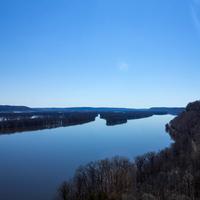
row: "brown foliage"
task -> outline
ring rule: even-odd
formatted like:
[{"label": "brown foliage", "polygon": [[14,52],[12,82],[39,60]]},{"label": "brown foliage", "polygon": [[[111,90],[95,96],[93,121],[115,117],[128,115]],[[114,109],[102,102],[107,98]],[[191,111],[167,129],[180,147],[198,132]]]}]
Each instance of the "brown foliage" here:
[{"label": "brown foliage", "polygon": [[59,196],[64,200],[117,200],[196,200],[200,199],[200,156],[199,152],[200,146],[200,101],[198,101],[188,105],[186,111],[181,114],[169,123],[166,127],[166,129],[175,142],[170,147],[163,150],[158,153],[149,153],[136,157],[134,161],[132,162],[125,158],[117,157],[90,163],[84,167],[80,167],[76,172],[73,179],[67,183],[64,183],[59,191]]}]

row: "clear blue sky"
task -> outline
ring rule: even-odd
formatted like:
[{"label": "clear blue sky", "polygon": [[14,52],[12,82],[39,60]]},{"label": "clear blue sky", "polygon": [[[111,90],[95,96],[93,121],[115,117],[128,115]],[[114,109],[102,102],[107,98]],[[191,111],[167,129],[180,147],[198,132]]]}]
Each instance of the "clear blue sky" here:
[{"label": "clear blue sky", "polygon": [[182,106],[200,97],[200,0],[194,0],[16,0],[0,0],[0,7],[0,104],[26,105],[35,107],[100,106],[125,107],[174,106]]}]

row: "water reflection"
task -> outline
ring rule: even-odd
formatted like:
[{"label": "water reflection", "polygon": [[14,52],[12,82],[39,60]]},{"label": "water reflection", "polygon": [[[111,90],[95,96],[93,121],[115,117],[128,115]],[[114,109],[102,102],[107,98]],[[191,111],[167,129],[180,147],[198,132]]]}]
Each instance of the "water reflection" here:
[{"label": "water reflection", "polygon": [[169,137],[164,130],[164,125],[174,117],[170,115],[163,116],[153,116],[153,117],[130,121],[126,124],[109,127],[105,125],[105,120],[98,119],[94,122],[87,124],[63,128],[51,129],[30,132],[23,134],[2,135],[0,138],[0,156],[1,160],[0,171],[0,197],[5,200],[16,199],[42,200],[47,199],[52,199],[58,187],[62,181],[72,176],[74,171],[79,165],[84,164],[90,161],[118,155],[126,156],[132,158],[137,155],[150,151],[156,151],[169,145],[171,141]]}]

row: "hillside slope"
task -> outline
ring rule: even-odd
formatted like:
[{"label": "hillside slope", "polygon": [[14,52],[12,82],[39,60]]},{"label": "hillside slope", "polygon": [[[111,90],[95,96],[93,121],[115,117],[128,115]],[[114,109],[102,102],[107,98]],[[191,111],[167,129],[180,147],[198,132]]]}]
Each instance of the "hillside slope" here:
[{"label": "hillside slope", "polygon": [[138,156],[133,162],[125,158],[116,157],[111,159],[101,160],[96,162],[92,162],[85,166],[79,168],[71,181],[64,182],[60,187],[58,193],[58,199],[67,200],[200,200],[200,100],[189,104],[186,108],[186,110],[177,117],[173,119],[170,123],[166,125],[166,130],[174,141],[171,146],[157,153],[151,152],[141,156]]}]

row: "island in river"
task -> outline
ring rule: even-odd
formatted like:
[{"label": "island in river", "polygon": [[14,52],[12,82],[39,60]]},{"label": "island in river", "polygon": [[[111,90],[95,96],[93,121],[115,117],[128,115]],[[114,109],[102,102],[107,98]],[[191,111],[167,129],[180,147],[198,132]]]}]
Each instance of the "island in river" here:
[{"label": "island in river", "polygon": [[84,107],[62,108],[32,108],[24,106],[18,106],[0,105],[0,134],[20,132],[27,131],[37,130],[51,128],[62,127],[81,124],[87,123],[95,120],[98,115],[100,115],[100,118],[105,119],[108,126],[120,124],[125,123],[129,120],[150,117],[154,115],[164,115],[168,114],[177,115],[184,111],[185,108],[179,107],[170,108],[168,107],[155,107],[147,109],[118,108],[102,108]]}]

